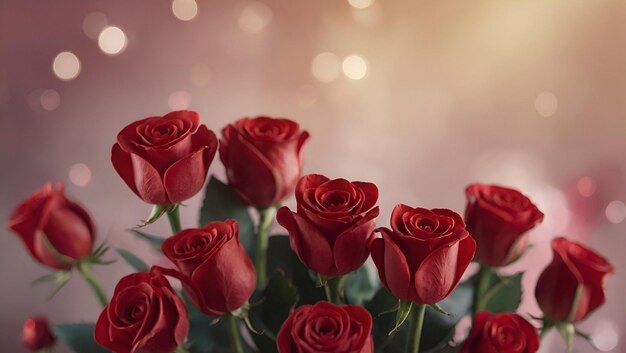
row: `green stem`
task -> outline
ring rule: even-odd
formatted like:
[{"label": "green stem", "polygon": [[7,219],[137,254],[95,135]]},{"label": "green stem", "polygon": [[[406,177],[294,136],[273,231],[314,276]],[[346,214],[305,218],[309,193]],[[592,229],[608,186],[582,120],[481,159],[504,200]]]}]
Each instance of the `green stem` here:
[{"label": "green stem", "polygon": [[90,264],[86,262],[82,262],[77,265],[78,271],[86,282],[91,288],[102,307],[105,307],[108,303],[108,299],[102,287],[98,282],[91,270]]},{"label": "green stem", "polygon": [[345,276],[329,277],[323,277],[320,275],[321,278],[323,278],[326,296],[329,302],[338,305],[343,304],[345,287]]},{"label": "green stem", "polygon": [[230,313],[226,313],[224,317],[227,327],[229,333],[229,337],[230,343],[233,353],[244,353],[243,345],[242,344],[237,323],[237,318]]},{"label": "green stem", "polygon": [[474,301],[472,311],[472,318],[480,311],[485,309],[485,305],[484,297],[487,292],[489,288],[489,284],[492,271],[491,267],[485,265],[481,265],[478,275],[478,281],[475,288],[474,297]]},{"label": "green stem", "polygon": [[173,234],[178,234],[181,230],[181,226],[180,217],[179,206],[178,204],[174,206],[175,207],[168,212],[167,213],[168,218]]},{"label": "green stem", "polygon": [[411,312],[411,322],[409,330],[409,335],[407,341],[406,349],[406,353],[418,353],[420,344],[422,330],[426,306],[425,304],[415,304]]},{"label": "green stem", "polygon": [[540,339],[543,340],[545,336],[549,333],[554,326],[554,323],[544,319],[542,329],[541,327],[540,335]]},{"label": "green stem", "polygon": [[257,275],[257,283],[256,288],[260,290],[266,287],[267,277],[267,252],[269,241],[269,228],[271,227],[277,211],[277,207],[272,206],[263,209],[259,209],[260,218],[257,235],[256,244],[255,262]]},{"label": "green stem", "polygon": [[181,345],[182,346],[180,346],[173,352],[176,353],[190,353],[185,347]]}]

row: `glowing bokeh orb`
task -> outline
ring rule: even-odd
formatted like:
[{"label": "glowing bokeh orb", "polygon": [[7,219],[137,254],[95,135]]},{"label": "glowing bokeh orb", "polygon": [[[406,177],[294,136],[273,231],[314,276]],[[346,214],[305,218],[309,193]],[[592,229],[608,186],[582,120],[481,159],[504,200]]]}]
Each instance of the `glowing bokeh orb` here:
[{"label": "glowing bokeh orb", "polygon": [[110,26],[103,29],[98,38],[98,44],[100,48],[105,54],[110,55],[117,55],[123,52],[127,45],[127,38],[125,34],[119,27],[114,26]]},{"label": "glowing bokeh orb", "polygon": [[358,55],[350,55],[343,60],[342,67],[343,73],[349,78],[353,80],[359,80],[363,78],[367,75],[368,70],[368,66],[366,60],[362,57]]},{"label": "glowing bokeh orb", "polygon": [[54,58],[52,66],[53,71],[56,76],[60,79],[65,81],[69,81],[75,79],[79,74],[81,70],[81,65],[79,60],[77,56],[71,52],[65,51],[60,53]]},{"label": "glowing bokeh orb", "polygon": [[338,56],[332,53],[328,52],[318,54],[312,61],[311,69],[313,76],[318,80],[326,83],[331,82],[337,79],[340,73],[341,65],[340,60]]}]

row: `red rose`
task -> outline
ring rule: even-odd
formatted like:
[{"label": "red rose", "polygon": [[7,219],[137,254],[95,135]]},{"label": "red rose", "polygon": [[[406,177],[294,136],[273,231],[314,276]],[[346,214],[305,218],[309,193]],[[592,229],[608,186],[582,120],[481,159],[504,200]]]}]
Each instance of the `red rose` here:
[{"label": "red rose", "polygon": [[175,276],[181,280],[185,292],[196,307],[207,315],[216,316],[239,309],[246,303],[254,291],[256,280],[256,273],[255,268],[245,250],[239,241],[238,232],[238,223],[234,220],[228,220],[224,222],[213,222],[200,229],[187,229],[165,240],[162,246],[162,250],[166,257],[175,264],[179,272],[171,271],[165,272],[169,275]]},{"label": "red rose", "polygon": [[113,145],[111,158],[114,168],[134,193],[147,203],[154,204],[172,204],[181,202],[193,196],[202,188],[210,165],[217,149],[217,139],[214,133],[205,126],[200,124],[198,113],[190,111],[174,111],[162,117],[150,117],[132,123],[124,128],[117,136],[117,142]]},{"label": "red rose", "polygon": [[538,280],[535,292],[536,299],[545,316],[555,321],[566,322],[574,322],[582,320],[605,302],[605,292],[604,285],[608,276],[614,273],[614,268],[606,259],[593,251],[577,243],[570,241],[562,237],[552,239],[552,247],[554,255],[553,259],[549,266],[543,271]]},{"label": "red rose", "polygon": [[95,329],[95,339],[98,344],[117,353],[170,353],[185,341],[189,325],[188,315],[184,302],[176,294],[165,277],[160,274],[158,270],[154,269],[149,273],[145,272],[132,274],[122,278],[117,285],[112,299],[99,316]]},{"label": "red rose", "polygon": [[253,206],[261,208],[275,205],[292,193],[295,185],[301,174],[302,165],[301,160],[301,150],[309,135],[305,130],[301,132],[297,123],[287,119],[275,119],[267,117],[258,117],[253,119],[243,118],[225,127],[222,131],[222,138],[220,142],[220,158],[225,167],[228,180],[230,185],[239,196],[247,203]]},{"label": "red rose", "polygon": [[32,317],[34,318],[27,319],[24,324],[22,336],[22,341],[27,350],[36,351],[52,347],[55,342],[55,338],[49,327],[47,320],[43,317]]},{"label": "red rose", "polygon": [[378,270],[381,281],[389,291],[402,300],[408,300],[421,304],[434,304],[447,297],[456,287],[474,255],[476,244],[465,228],[465,224],[459,215],[451,210],[415,208],[400,204],[394,208],[391,218],[391,229],[383,228],[378,229],[382,234],[382,238],[375,238],[370,245],[373,260]]},{"label": "red rose", "polygon": [[279,353],[374,353],[373,342],[371,335],[372,318],[368,311],[361,307],[352,305],[339,306],[326,302],[319,302],[313,305],[305,305],[297,308],[288,318],[279,331],[277,338],[277,342]]},{"label": "red rose", "polygon": [[492,314],[483,310],[476,315],[472,329],[469,336],[460,349],[458,353],[534,353],[539,349],[540,341],[537,333],[537,329],[522,317],[514,313]]},{"label": "red rose", "polygon": [[492,266],[506,266],[520,257],[527,247],[528,237],[527,231],[542,221],[544,216],[528,198],[516,190],[493,186],[489,186],[478,184],[473,184],[466,188],[466,195],[468,200],[465,217],[467,224],[467,229],[475,240],[477,244],[476,259],[481,264]]},{"label": "red rose", "polygon": [[95,233],[94,224],[85,210],[65,197],[62,185],[58,183],[55,190],[50,182],[45,185],[20,204],[12,213],[8,222],[7,226],[19,236],[33,257],[42,264],[57,269],[69,269],[71,265],[61,262],[47,247],[43,236],[45,236],[56,250],[61,254],[76,260],[80,259],[90,254],[93,245]]},{"label": "red rose", "polygon": [[344,179],[330,180],[323,175],[311,174],[301,178],[297,185],[295,193],[297,204],[297,213],[293,213],[286,207],[282,207],[277,214],[277,221],[289,231],[291,247],[305,265],[312,270],[326,276],[339,276],[355,271],[364,263],[369,255],[368,242],[373,236],[375,220],[379,213],[379,208],[375,207],[378,197],[378,189],[374,184],[363,182],[350,182]]}]

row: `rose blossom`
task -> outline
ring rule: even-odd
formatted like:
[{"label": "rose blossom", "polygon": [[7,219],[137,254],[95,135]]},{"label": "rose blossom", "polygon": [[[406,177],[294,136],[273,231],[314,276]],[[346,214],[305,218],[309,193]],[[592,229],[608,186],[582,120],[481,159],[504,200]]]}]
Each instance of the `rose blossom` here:
[{"label": "rose blossom", "polygon": [[297,308],[288,318],[279,331],[277,338],[277,342],[279,353],[374,353],[373,342],[371,335],[372,318],[368,311],[359,306],[349,305],[338,306],[327,302],[319,302],[313,305],[305,305]]},{"label": "rose blossom", "polygon": [[163,270],[166,274],[174,276],[181,280],[185,292],[195,306],[206,314],[212,316],[218,316],[238,309],[246,303],[254,291],[256,279],[256,272],[253,264],[239,240],[238,225],[235,220],[227,220],[223,222],[212,222],[199,229],[186,229],[173,236],[166,239],[162,246],[162,250],[165,256],[175,264],[179,271],[173,271]]},{"label": "rose blossom", "polygon": [[52,347],[55,342],[55,338],[49,327],[47,320],[43,317],[38,316],[36,317],[30,318],[25,321],[22,334],[22,342],[26,348],[32,351],[37,351]]},{"label": "rose blossom", "polygon": [[604,284],[609,275],[614,274],[614,268],[607,260],[592,250],[572,241],[560,237],[552,240],[552,247],[554,255],[553,260],[542,273],[538,280],[535,292],[535,296],[539,305],[546,317],[556,321],[567,322],[574,322],[582,320],[605,302],[605,291]]},{"label": "rose blossom", "polygon": [[195,195],[202,187],[206,179],[208,169],[217,149],[217,138],[213,132],[200,123],[199,114],[191,111],[174,111],[162,117],[151,117],[133,122],[120,131],[112,150],[111,160],[116,171],[133,192],[147,203],[163,205],[179,203]]},{"label": "rose blossom", "polygon": [[74,260],[78,260],[90,254],[93,246],[95,234],[94,225],[90,217],[82,207],[67,198],[64,194],[63,187],[59,182],[55,189],[51,183],[46,183],[42,188],[38,190],[21,203],[12,213],[6,226],[19,236],[30,253],[36,260],[47,266],[58,269],[70,269],[70,264],[61,262],[45,243],[45,237],[57,252]]},{"label": "rose blossom", "polygon": [[535,353],[539,349],[540,341],[537,333],[537,329],[522,317],[513,313],[493,314],[483,311],[476,314],[471,332],[459,351],[459,353]]},{"label": "rose blossom", "polygon": [[233,189],[247,204],[260,208],[274,206],[291,194],[296,183],[301,174],[302,165],[301,158],[301,150],[309,135],[307,131],[301,131],[297,123],[287,119],[275,119],[267,117],[243,118],[223,128],[220,143],[220,158],[225,167],[229,184]]},{"label": "rose blossom", "polygon": [[158,270],[153,268],[150,273],[146,272],[135,273],[122,278],[117,285],[112,299],[99,316],[95,329],[95,339],[98,344],[117,353],[170,353],[183,343],[188,331],[189,323],[188,315],[184,302],[177,296],[167,280]]},{"label": "rose blossom", "polygon": [[350,182],[344,179],[331,180],[322,175],[312,174],[301,178],[296,187],[297,213],[292,212],[285,206],[278,211],[277,221],[289,231],[291,246],[303,263],[312,270],[326,276],[339,276],[355,271],[364,263],[369,255],[368,242],[373,236],[375,221],[380,209],[375,205],[378,198],[378,189],[374,184],[365,182]]},{"label": "rose blossom", "polygon": [[400,204],[394,208],[391,218],[391,229],[379,228],[382,238],[375,238],[370,245],[372,257],[382,282],[388,290],[401,300],[407,300],[420,304],[434,304],[447,297],[456,287],[474,255],[476,244],[465,228],[465,224],[458,214],[448,209],[434,209],[414,208]]},{"label": "rose blossom", "polygon": [[527,247],[528,239],[527,231],[542,221],[544,216],[526,196],[515,190],[491,185],[474,184],[467,187],[466,194],[468,201],[465,216],[468,230],[477,243],[476,259],[479,263],[490,266],[506,266],[520,257]]}]

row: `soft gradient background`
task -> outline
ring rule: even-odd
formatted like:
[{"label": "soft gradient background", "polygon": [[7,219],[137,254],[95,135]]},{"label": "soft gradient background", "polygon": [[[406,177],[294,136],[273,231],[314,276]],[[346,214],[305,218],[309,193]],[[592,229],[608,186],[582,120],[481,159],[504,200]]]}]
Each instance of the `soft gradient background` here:
[{"label": "soft gradient background", "polygon": [[[49,179],[64,181],[69,194],[89,209],[98,226],[98,240],[136,251],[148,261],[158,260],[148,247],[125,232],[151,211],[123,183],[110,164],[110,150],[118,130],[133,120],[187,107],[199,112],[204,123],[216,131],[236,118],[264,114],[294,118],[313,135],[305,150],[305,171],[378,183],[381,191],[381,224],[386,224],[392,207],[397,203],[464,210],[464,186],[477,180],[516,187],[529,195],[546,214],[545,222],[532,232],[533,247],[511,271],[527,268],[523,313],[539,314],[533,295],[536,276],[550,260],[549,239],[558,234],[567,234],[602,252],[616,265],[617,273],[608,283],[608,303],[579,328],[591,333],[602,351],[626,351],[625,265],[626,227],[626,115],[626,3],[622,0],[429,1],[376,1],[361,10],[345,1],[197,1],[175,0],[176,14],[191,21],[177,19],[170,0],[115,1],[111,0],[0,0],[0,219],[6,220],[13,206]],[[0,341],[4,352],[23,352],[19,339],[23,319],[34,314],[46,315],[55,323],[95,320],[100,310],[86,285],[76,278],[50,302],[43,301],[50,288],[45,285],[31,286],[32,280],[49,272],[31,260],[17,237],[3,231],[0,237]],[[119,27],[126,35],[126,49],[116,55],[104,55],[96,37],[106,25]],[[81,63],[79,75],[70,81],[60,80],[53,71],[53,59],[64,50],[74,53]],[[95,270],[110,291],[118,279],[132,270],[122,262]],[[195,225],[199,195],[182,210],[183,225]],[[564,351],[560,337],[551,334],[542,352]],[[167,222],[161,221],[148,231],[167,235]],[[588,344],[577,339],[575,352],[594,352]],[[218,159],[210,171],[224,175]],[[114,36],[101,45],[124,44]],[[365,60],[349,59],[341,69],[341,61],[353,54]],[[351,0],[356,7],[372,1]]]}]

